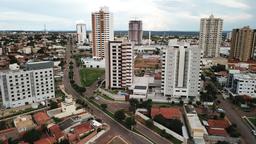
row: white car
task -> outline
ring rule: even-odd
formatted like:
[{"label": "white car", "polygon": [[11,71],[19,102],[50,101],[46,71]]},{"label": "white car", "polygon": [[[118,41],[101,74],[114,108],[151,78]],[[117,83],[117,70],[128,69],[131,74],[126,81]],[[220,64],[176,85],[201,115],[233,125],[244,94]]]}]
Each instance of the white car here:
[{"label": "white car", "polygon": [[255,137],[256,135],[256,131],[254,130],[252,130],[252,133]]},{"label": "white car", "polygon": [[225,111],[223,109],[219,108],[218,107],[217,112],[221,113],[225,113]]}]

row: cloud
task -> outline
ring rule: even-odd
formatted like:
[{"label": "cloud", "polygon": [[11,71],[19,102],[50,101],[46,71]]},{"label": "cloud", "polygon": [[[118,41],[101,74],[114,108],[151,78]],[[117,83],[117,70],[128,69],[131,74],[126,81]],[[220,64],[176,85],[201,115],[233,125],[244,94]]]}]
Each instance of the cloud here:
[{"label": "cloud", "polygon": [[251,7],[245,3],[242,2],[238,0],[212,0],[211,2],[216,4],[221,5],[226,7],[235,8],[247,9]]},{"label": "cloud", "polygon": [[91,30],[91,13],[99,10],[100,7],[107,6],[114,16],[114,30],[128,30],[128,21],[135,18],[143,20],[143,30],[198,30],[199,26],[200,18],[207,17],[212,14],[224,19],[224,24],[225,28],[231,29],[236,26],[250,25],[252,27],[256,27],[256,21],[255,17],[256,13],[251,7],[256,4],[255,0],[178,0],[27,0],[23,1],[17,0],[1,0],[0,11],[0,29],[8,28],[8,23],[10,29],[14,28],[16,24],[18,30],[19,28],[34,29],[41,28],[43,24],[46,24],[49,29],[59,30],[63,29],[74,30],[77,22],[81,20],[86,24],[88,30]]}]

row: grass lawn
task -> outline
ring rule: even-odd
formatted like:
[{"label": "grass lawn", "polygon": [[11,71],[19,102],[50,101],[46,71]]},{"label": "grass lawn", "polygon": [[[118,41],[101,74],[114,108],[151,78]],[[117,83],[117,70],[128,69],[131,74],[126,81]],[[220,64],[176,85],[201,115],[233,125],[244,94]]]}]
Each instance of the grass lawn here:
[{"label": "grass lawn", "polygon": [[249,117],[247,118],[251,121],[249,122],[252,122],[255,127],[256,125],[256,117]]},{"label": "grass lawn", "polygon": [[82,85],[87,87],[88,86],[92,85],[96,80],[104,74],[104,69],[94,68],[84,68],[80,70],[80,77],[81,81],[80,79]]}]

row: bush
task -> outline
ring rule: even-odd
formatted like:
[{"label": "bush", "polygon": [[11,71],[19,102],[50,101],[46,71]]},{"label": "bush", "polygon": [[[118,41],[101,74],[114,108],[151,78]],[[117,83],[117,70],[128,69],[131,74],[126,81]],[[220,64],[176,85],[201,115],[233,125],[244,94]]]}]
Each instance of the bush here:
[{"label": "bush", "polygon": [[236,124],[233,124],[226,129],[230,136],[233,137],[240,137],[240,134],[238,130],[237,131],[237,127]]}]

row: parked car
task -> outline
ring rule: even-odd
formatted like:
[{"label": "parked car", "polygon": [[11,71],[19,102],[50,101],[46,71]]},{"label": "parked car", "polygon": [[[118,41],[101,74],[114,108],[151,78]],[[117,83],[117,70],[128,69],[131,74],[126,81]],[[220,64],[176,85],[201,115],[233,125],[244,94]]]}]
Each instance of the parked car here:
[{"label": "parked car", "polygon": [[218,107],[217,112],[221,113],[225,113],[225,111],[223,109],[219,108]]},{"label": "parked car", "polygon": [[256,135],[256,131],[254,130],[252,130],[252,133],[255,137]]}]

